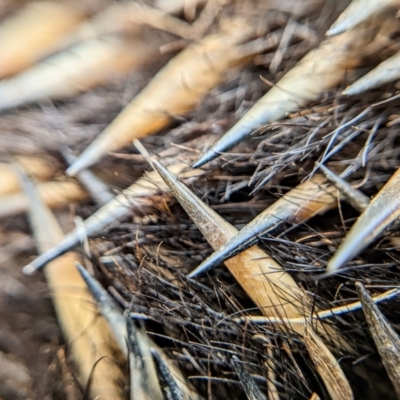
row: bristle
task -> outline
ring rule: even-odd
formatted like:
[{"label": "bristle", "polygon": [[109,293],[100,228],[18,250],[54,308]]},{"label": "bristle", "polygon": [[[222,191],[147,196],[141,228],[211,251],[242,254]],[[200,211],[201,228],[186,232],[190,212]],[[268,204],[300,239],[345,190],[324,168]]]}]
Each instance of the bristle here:
[{"label": "bristle", "polygon": [[360,191],[354,188],[348,183],[343,179],[325,166],[321,164],[319,167],[324,174],[331,183],[333,183],[347,201],[359,212],[363,212],[370,203],[370,199]]},{"label": "bristle", "polygon": [[32,275],[37,271],[42,268],[49,262],[61,255],[74,248],[79,242],[80,235],[78,235],[78,231],[73,235],[66,235],[60,242],[41,254],[35,260],[23,267],[23,273],[27,275]]},{"label": "bristle", "polygon": [[[236,318],[233,320],[237,323],[246,323],[250,321],[256,324],[276,324],[285,323],[294,324],[305,323],[313,319],[322,320],[351,312],[356,311],[362,308],[362,302],[359,301],[325,310],[318,311],[310,317],[292,318],[278,318],[258,316],[251,316]],[[400,293],[400,288],[394,288],[373,297],[372,300],[375,304],[396,298]]]}]

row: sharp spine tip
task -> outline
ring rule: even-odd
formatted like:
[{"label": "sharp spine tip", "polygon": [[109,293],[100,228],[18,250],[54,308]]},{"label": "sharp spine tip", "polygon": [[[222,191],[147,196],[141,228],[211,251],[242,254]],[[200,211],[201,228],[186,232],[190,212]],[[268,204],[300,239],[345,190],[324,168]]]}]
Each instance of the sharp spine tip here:
[{"label": "sharp spine tip", "polygon": [[152,163],[151,157],[150,155],[146,148],[145,148],[139,140],[135,139],[134,141],[133,139],[133,144],[139,152],[146,160],[151,166]]},{"label": "sharp spine tip", "polygon": [[89,167],[96,162],[98,158],[94,155],[90,145],[88,148],[83,151],[81,155],[77,157],[77,159],[67,168],[66,173],[69,176],[75,176],[83,170]]},{"label": "sharp spine tip", "polygon": [[353,85],[348,86],[346,89],[343,90],[341,94],[347,96],[351,96],[355,94],[356,94],[358,93],[353,91],[355,90],[351,90],[354,88]]},{"label": "sharp spine tip", "polygon": [[97,305],[100,312],[106,320],[110,328],[114,335],[114,337],[119,346],[121,351],[127,356],[126,339],[126,326],[125,321],[119,306],[116,302],[103,287],[80,263],[76,263],[76,267],[81,275],[86,284],[88,289]]},{"label": "sharp spine tip", "polygon": [[33,274],[37,271],[36,270],[32,264],[29,264],[25,266],[22,271],[23,271],[24,274],[30,276],[35,275]]},{"label": "sharp spine tip", "polygon": [[198,276],[208,272],[210,270],[215,266],[207,264],[203,266],[202,264],[200,265],[187,275],[188,278],[192,279],[198,277]]},{"label": "sharp spine tip", "polygon": [[368,74],[360,78],[350,85],[345,88],[341,93],[341,95],[348,96],[355,96],[360,94],[366,91],[374,88],[374,85],[369,85],[369,82],[365,80],[368,76]]},{"label": "sharp spine tip", "polygon": [[195,168],[199,168],[205,164],[200,158],[199,160],[195,162],[192,166],[192,168],[197,169]]},{"label": "sharp spine tip", "polygon": [[325,35],[328,37],[333,36],[337,34],[341,33],[340,29],[329,29],[326,33]]},{"label": "sharp spine tip", "polygon": [[192,271],[192,272],[187,275],[187,278],[193,279],[197,277],[198,275],[202,273],[202,271],[197,271],[198,269],[197,267],[196,269]]},{"label": "sharp spine tip", "polygon": [[199,168],[203,166],[205,164],[213,160],[218,157],[219,154],[211,150],[209,150],[196,161],[192,166],[192,168]]},{"label": "sharp spine tip", "polygon": [[207,272],[226,261],[249,248],[254,245],[258,242],[258,235],[254,238],[247,236],[245,230],[243,238],[243,232],[239,231],[236,236],[232,238],[222,247],[215,251],[207,258],[196,268],[188,275],[188,278],[194,278]]},{"label": "sharp spine tip", "polygon": [[344,264],[344,262],[336,263],[338,262],[332,262],[333,259],[332,259],[328,262],[325,273],[324,272],[323,277],[327,277],[332,275],[336,273]]},{"label": "sharp spine tip", "polygon": [[383,187],[366,208],[348,232],[327,266],[327,272],[333,272],[340,268],[357,256],[382,234],[382,232],[396,220],[400,215],[400,202],[398,194],[398,189],[400,181],[400,168],[395,173]]},{"label": "sharp spine tip", "polygon": [[66,175],[71,176],[71,177],[76,176],[76,175],[80,170],[79,166],[77,166],[79,159],[77,161],[73,163],[70,167],[68,167],[66,171]]}]

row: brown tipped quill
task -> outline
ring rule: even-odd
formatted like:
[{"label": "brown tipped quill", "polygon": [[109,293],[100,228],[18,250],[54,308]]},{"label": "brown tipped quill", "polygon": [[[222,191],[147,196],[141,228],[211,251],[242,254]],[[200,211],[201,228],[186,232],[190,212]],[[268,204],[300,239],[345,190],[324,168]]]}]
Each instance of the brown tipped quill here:
[{"label": "brown tipped quill", "polygon": [[[225,264],[234,277],[265,316],[280,317],[310,316],[311,312],[310,300],[304,291],[303,292],[289,274],[284,272],[281,266],[257,246],[254,246],[226,261]],[[174,195],[214,249],[218,249],[237,233],[236,229],[205,204],[172,174],[156,160],[151,160],[152,166],[163,178]],[[329,326],[320,326],[319,332],[344,347],[348,347],[337,332]],[[287,324],[286,327],[302,334],[302,325]]]},{"label": "brown tipped quill", "polygon": [[[123,357],[104,319],[99,315],[93,298],[87,290],[85,283],[76,269],[75,264],[79,259],[75,253],[68,253],[48,264],[44,272],[49,286],[56,313],[68,346],[79,372],[78,378],[81,385],[85,387],[91,378],[90,393],[91,398],[100,397],[114,399],[125,399],[120,383],[124,381],[124,374],[120,367],[123,362]],[[26,194],[29,198],[29,211],[31,226],[38,244],[39,251],[43,252],[50,248],[63,238],[63,234],[54,216],[41,200],[33,185],[26,176],[22,180]]]},{"label": "brown tipped quill", "polygon": [[207,36],[200,41],[188,47],[170,61],[99,136],[86,148],[77,161],[66,171],[70,175],[75,175],[78,171],[95,163],[107,153],[121,148],[131,143],[134,138],[139,138],[156,132],[168,126],[174,116],[180,116],[194,109],[212,88],[223,82],[226,76],[225,72],[229,69],[250,60],[249,53],[243,54],[240,45],[254,36],[256,32],[254,26],[244,22],[242,18],[235,18],[224,25],[220,32]]}]

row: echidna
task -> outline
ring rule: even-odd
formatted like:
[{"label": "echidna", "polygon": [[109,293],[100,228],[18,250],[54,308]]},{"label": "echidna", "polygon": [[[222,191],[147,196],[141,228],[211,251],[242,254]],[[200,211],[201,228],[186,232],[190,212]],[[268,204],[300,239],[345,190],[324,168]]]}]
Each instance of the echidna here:
[{"label": "echidna", "polygon": [[[0,217],[6,218],[8,231],[19,229],[17,214],[29,210],[31,225],[41,255],[20,266],[27,275],[43,268],[71,361],[60,360],[60,375],[65,378],[68,367],[76,379],[65,385],[64,397],[146,400],[235,399],[353,399],[400,398],[400,373],[398,241],[396,233],[400,213],[398,155],[400,149],[396,126],[399,121],[398,19],[399,1],[346,0],[184,1],[69,2],[28,2],[0,22],[0,84],[0,153],[5,159],[0,190]],[[62,209],[57,215],[64,221],[74,214],[83,217],[64,238],[48,207]],[[0,390],[0,398],[18,398],[10,382]],[[79,263],[71,252],[82,246]],[[48,168],[50,158],[64,166]],[[25,158],[40,151],[29,166]],[[66,213],[65,205],[80,202]]]}]

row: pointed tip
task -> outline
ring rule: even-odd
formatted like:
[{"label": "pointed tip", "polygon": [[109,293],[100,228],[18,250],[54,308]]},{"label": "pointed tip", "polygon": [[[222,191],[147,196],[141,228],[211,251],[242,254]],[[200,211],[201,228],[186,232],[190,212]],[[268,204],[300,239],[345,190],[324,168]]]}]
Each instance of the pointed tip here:
[{"label": "pointed tip", "polygon": [[367,322],[371,322],[371,317],[377,321],[386,321],[386,319],[381,312],[369,293],[361,282],[357,281],[356,280],[355,285],[359,299],[363,309],[366,316]]},{"label": "pointed tip", "polygon": [[[287,221],[294,223],[300,223],[310,218],[318,212],[322,211],[331,200],[331,195],[327,195],[326,189],[321,190],[321,176],[317,174],[318,178],[314,182],[301,184],[287,193],[280,199],[268,207],[245,226],[237,233],[232,236],[226,243],[213,253],[194,270],[190,273],[189,278],[194,278],[210,270],[219,264],[232,257],[246,250],[258,242],[260,236],[277,229],[281,225]],[[327,180],[323,178],[324,183]]]},{"label": "pointed tip", "polygon": [[[154,170],[157,171],[176,198],[191,217],[197,226],[203,233],[207,240],[209,240],[210,235],[204,232],[201,225],[204,224],[204,219],[212,220],[215,224],[215,219],[220,217],[217,215],[213,215],[213,211],[208,209],[208,207],[183,184],[178,180],[176,176],[172,173],[157,160],[152,160]],[[188,278],[192,278],[204,272],[213,267],[217,263],[214,263],[210,266],[197,268],[189,274]],[[199,213],[194,216],[192,212],[195,208]],[[200,222],[199,214],[202,214],[204,218]]]},{"label": "pointed tip", "polygon": [[[198,168],[220,156],[222,153],[226,152],[238,144],[251,135],[251,133],[261,126],[277,120],[285,116],[286,112],[292,110],[291,106],[292,102],[282,101],[281,97],[275,98],[276,92],[272,91],[269,91],[260,99],[220,138],[193,164],[193,168]],[[275,103],[272,107],[268,107],[271,103]]]},{"label": "pointed tip", "polygon": [[[150,162],[152,167],[161,177],[165,182],[170,189],[170,190],[174,192],[179,191],[181,187],[179,182],[176,176],[157,160],[153,158]],[[177,195],[174,196],[177,197]]]},{"label": "pointed tip", "polygon": [[133,144],[139,152],[146,160],[151,166],[152,163],[151,156],[147,150],[138,139],[134,139],[133,142]]},{"label": "pointed tip", "polygon": [[34,274],[45,266],[46,262],[41,262],[41,260],[46,252],[44,253],[43,253],[39,256],[35,258],[32,262],[24,266],[22,270],[23,274],[30,276]]},{"label": "pointed tip", "polygon": [[358,94],[362,91],[359,87],[359,80],[357,80],[357,81],[350,85],[344,90],[343,90],[341,94],[345,96],[353,96]]},{"label": "pointed tip", "polygon": [[366,209],[370,202],[369,198],[360,191],[354,188],[350,184],[335,173],[324,165],[319,163],[318,167],[323,173],[329,181],[335,185],[335,186],[343,196],[358,212],[362,213]]},{"label": "pointed tip", "polygon": [[344,90],[343,90],[341,94],[347,96],[353,96],[361,94],[367,91],[376,87],[380,84],[384,84],[385,79],[381,79],[377,75],[381,72],[373,70],[367,74],[360,78],[350,85]]},{"label": "pointed tip", "polygon": [[342,20],[337,20],[325,34],[328,37],[335,36],[343,33],[355,27],[359,22],[354,21]]},{"label": "pointed tip", "polygon": [[34,275],[34,273],[38,270],[31,264],[29,264],[22,268],[24,269],[22,270],[24,274],[30,276]]},{"label": "pointed tip", "polygon": [[23,274],[31,275],[37,271],[43,268],[46,264],[70,250],[80,242],[80,236],[74,231],[67,235],[56,245],[52,247],[48,250],[44,252],[30,263],[23,268]]},{"label": "pointed tip", "polygon": [[59,149],[59,151],[66,163],[70,165],[76,161],[77,159],[77,158],[72,151],[67,145],[63,144],[62,144]]},{"label": "pointed tip", "polygon": [[[93,200],[99,205],[104,205],[110,202],[115,196],[111,191],[108,185],[101,180],[92,172],[88,169],[84,169],[81,171],[76,173],[77,178],[82,185],[90,195]],[[77,160],[77,158],[72,151],[68,146],[64,145],[59,150],[64,159],[68,165],[74,164]]]},{"label": "pointed tip", "polygon": [[328,277],[334,274],[339,270],[353,258],[353,252],[351,248],[348,248],[344,250],[339,247],[339,248],[333,256],[329,261],[327,265],[325,273],[321,275],[323,278]]},{"label": "pointed tip", "polygon": [[76,262],[75,265],[81,275],[85,280],[86,283],[86,279],[85,279],[89,274],[87,270],[78,262]]},{"label": "pointed tip", "polygon": [[357,281],[355,283],[356,290],[357,288],[358,297],[360,298],[362,297],[363,299],[367,297],[367,294],[366,290],[364,286],[361,282]]},{"label": "pointed tip", "polygon": [[[188,203],[188,198],[194,200],[192,193],[189,193],[189,189],[180,182],[174,174],[173,174],[166,168],[160,163],[156,159],[153,162],[153,167],[160,175],[172,192],[179,202],[183,205]],[[225,259],[220,260],[219,257],[216,261],[213,256],[218,252],[215,252],[187,276],[192,279],[204,273],[205,273],[224,260]],[[198,207],[203,207],[204,205],[201,201],[197,199],[198,201],[196,205]],[[194,222],[199,228],[198,221],[194,221]],[[208,262],[211,257],[211,263]],[[205,236],[207,240],[208,239],[206,234]]]},{"label": "pointed tip", "polygon": [[347,96],[357,95],[362,93],[382,86],[390,82],[397,81],[400,77],[400,70],[398,66],[400,62],[400,52],[398,52],[392,56],[381,63],[376,67],[349,86],[341,93],[344,95],[349,95]]},{"label": "pointed tip", "polygon": [[103,149],[105,140],[103,138],[104,131],[102,134],[93,141],[69,167],[66,171],[66,174],[70,176],[75,176],[83,170],[89,167],[94,164],[103,156],[105,152]]},{"label": "pointed tip", "polygon": [[204,154],[192,165],[192,168],[199,168],[203,166],[205,164],[211,161],[212,161],[219,156],[219,154],[211,149]]},{"label": "pointed tip", "polygon": [[377,239],[387,227],[400,217],[400,199],[399,195],[400,173],[400,168],[395,173],[374,198],[366,208],[351,228],[328,264],[327,269],[327,273],[333,273],[350,261],[359,254],[369,245]]},{"label": "pointed tip", "polygon": [[97,279],[90,274],[79,262],[75,263],[77,269],[85,282],[88,288],[94,299],[100,306],[100,308],[104,316],[107,317],[104,312],[104,306],[106,305],[111,309],[116,307],[114,300],[110,297],[106,291],[97,280]]},{"label": "pointed tip", "polygon": [[334,36],[342,32],[341,29],[343,28],[339,27],[331,27],[326,33],[325,35],[329,37],[330,36]]},{"label": "pointed tip", "polygon": [[81,275],[86,284],[88,289],[97,305],[100,312],[106,320],[121,350],[125,355],[127,354],[126,341],[126,324],[119,306],[116,302],[101,285],[80,263],[76,263],[76,267]]},{"label": "pointed tip", "polygon": [[218,262],[214,260],[214,259],[213,255],[217,252],[214,252],[210,257],[205,260],[197,267],[186,276],[191,279],[192,279],[197,277],[206,273],[218,265]]},{"label": "pointed tip", "polygon": [[319,335],[315,332],[310,324],[306,323],[304,326],[304,342],[310,357],[315,366],[317,371],[324,383],[329,394],[332,399],[354,399],[353,393],[350,385],[339,363],[324,343]]},{"label": "pointed tip", "polygon": [[334,23],[326,33],[326,37],[334,36],[338,35],[347,31],[351,29],[359,23],[358,19],[349,18],[346,14],[347,11],[348,13],[348,9],[346,9],[341,15]]},{"label": "pointed tip", "polygon": [[77,160],[68,167],[66,171],[66,175],[73,177],[75,176],[87,166],[84,160],[80,158],[77,159]]},{"label": "pointed tip", "polygon": [[81,275],[94,299],[98,304],[101,311],[106,318],[110,324],[110,320],[107,315],[107,311],[115,309],[115,310],[119,310],[117,303],[111,297],[95,277],[90,274],[88,270],[83,267],[79,262],[75,263],[77,269]]},{"label": "pointed tip", "polygon": [[326,36],[332,36],[340,34],[354,28],[359,24],[365,21],[373,15],[390,6],[391,0],[380,1],[372,0],[354,0],[342,13],[326,33]]},{"label": "pointed tip", "polygon": [[[220,239],[223,243],[238,231],[231,226],[203,202],[185,185],[172,173],[159,162],[153,159],[153,167],[160,175],[173,194],[211,245],[215,248],[216,242],[221,246]],[[198,275],[205,272],[216,265],[214,262],[211,266],[201,266],[197,268],[189,274],[188,278],[193,278]],[[226,231],[230,231],[229,235]]]}]

